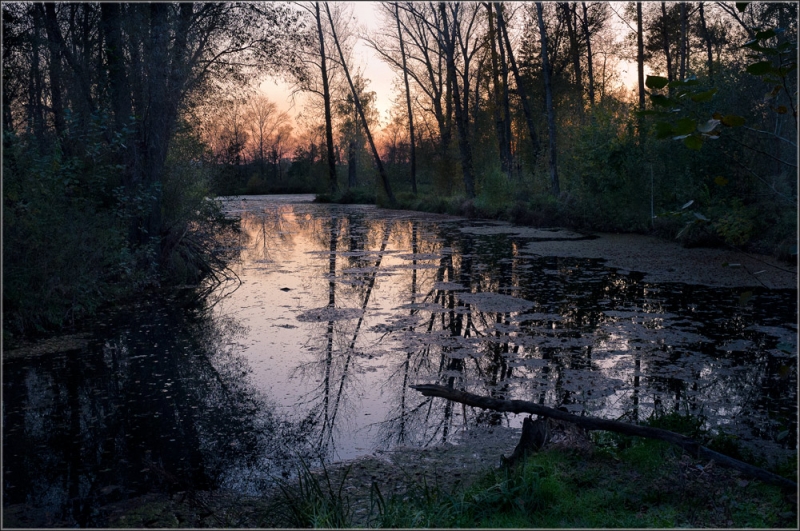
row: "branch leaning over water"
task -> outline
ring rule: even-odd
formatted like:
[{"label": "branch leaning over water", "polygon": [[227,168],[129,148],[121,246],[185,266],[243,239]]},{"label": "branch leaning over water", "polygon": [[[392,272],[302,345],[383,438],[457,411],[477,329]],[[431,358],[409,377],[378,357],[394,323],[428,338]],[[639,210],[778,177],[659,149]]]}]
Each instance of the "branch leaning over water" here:
[{"label": "branch leaning over water", "polygon": [[485,397],[433,384],[409,386],[426,396],[438,397],[475,407],[503,412],[522,413],[529,413],[574,423],[587,430],[602,430],[665,441],[680,447],[696,458],[711,459],[723,466],[735,469],[756,479],[797,492],[797,483],[773,473],[706,448],[690,438],[664,429],[641,426],[618,421],[576,415],[523,400],[507,400]]}]

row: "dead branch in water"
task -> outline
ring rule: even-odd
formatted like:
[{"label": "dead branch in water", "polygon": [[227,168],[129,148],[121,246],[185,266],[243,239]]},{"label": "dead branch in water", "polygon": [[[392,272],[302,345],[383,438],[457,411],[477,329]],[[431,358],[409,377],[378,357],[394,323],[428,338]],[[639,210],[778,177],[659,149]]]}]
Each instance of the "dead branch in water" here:
[{"label": "dead branch in water", "polygon": [[410,385],[425,396],[438,397],[471,406],[503,412],[535,414],[574,423],[587,430],[602,430],[665,441],[680,447],[695,458],[712,459],[720,465],[737,470],[758,480],[796,491],[798,483],[765,470],[714,451],[685,436],[664,429],[641,426],[623,422],[575,415],[563,411],[522,400],[506,400],[484,397],[434,384]]}]

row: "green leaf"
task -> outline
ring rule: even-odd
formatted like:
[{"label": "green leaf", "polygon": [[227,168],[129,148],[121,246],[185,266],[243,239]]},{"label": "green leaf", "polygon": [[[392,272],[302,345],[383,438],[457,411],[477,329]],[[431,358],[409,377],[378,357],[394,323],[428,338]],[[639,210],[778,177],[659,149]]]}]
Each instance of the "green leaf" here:
[{"label": "green leaf", "polygon": [[716,127],[716,126],[720,124],[720,120],[718,120],[712,118],[712,119],[708,120],[705,124],[701,124],[697,126],[697,130],[702,133],[709,133],[713,131]]},{"label": "green leaf", "polygon": [[743,13],[750,2],[736,2],[735,5],[739,13]]},{"label": "green leaf", "polygon": [[774,109],[776,113],[781,114],[786,114],[788,111],[787,107],[782,105]]},{"label": "green leaf", "polygon": [[774,69],[771,61],[761,61],[747,66],[746,71],[753,75],[759,76],[767,74],[773,71]]},{"label": "green leaf", "polygon": [[688,118],[681,118],[677,123],[673,131],[678,135],[684,135],[691,134],[695,129],[697,125],[695,120]]},{"label": "green leaf", "polygon": [[668,87],[673,88],[680,88],[692,86],[699,84],[699,82],[695,76],[690,76],[682,80],[675,80],[669,83],[668,82]]},{"label": "green leaf", "polygon": [[721,122],[725,125],[729,127],[738,127],[744,125],[746,122],[744,118],[740,116],[736,115],[727,115],[721,118]]},{"label": "green leaf", "polygon": [[715,184],[719,186],[724,186],[728,184],[729,180],[723,176],[717,176],[714,180]]},{"label": "green leaf", "polygon": [[714,95],[718,90],[717,88],[713,88],[707,91],[699,93],[691,97],[692,101],[697,102],[703,102],[710,101]]},{"label": "green leaf", "polygon": [[683,210],[687,208],[693,204],[694,202],[694,200],[690,200],[682,206],[680,210]]},{"label": "green leaf", "polygon": [[665,96],[661,95],[655,95],[651,94],[650,96],[651,102],[655,105],[665,107],[672,107],[676,105],[676,102]]},{"label": "green leaf", "polygon": [[694,216],[699,220],[704,221],[709,221],[709,219],[702,214],[698,212],[693,212]]},{"label": "green leaf", "polygon": [[683,141],[685,146],[690,149],[698,151],[702,148],[703,142],[703,138],[699,135],[692,135],[687,137]]},{"label": "green leaf", "polygon": [[656,130],[656,137],[659,139],[664,139],[669,137],[673,135],[674,131],[672,125],[666,122],[658,122],[655,124]]},{"label": "green leaf", "polygon": [[653,89],[660,89],[665,87],[669,83],[668,79],[660,76],[652,76],[648,75],[646,79],[645,84],[648,88]]}]

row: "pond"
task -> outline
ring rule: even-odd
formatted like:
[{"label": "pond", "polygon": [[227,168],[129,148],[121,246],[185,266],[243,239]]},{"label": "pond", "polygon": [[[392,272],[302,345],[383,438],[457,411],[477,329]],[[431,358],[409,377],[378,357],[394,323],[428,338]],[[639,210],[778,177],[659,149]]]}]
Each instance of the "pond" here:
[{"label": "pond", "polygon": [[[225,243],[238,252],[231,268],[239,279],[223,283],[201,303],[185,304],[180,291],[108,313],[65,344],[31,353],[3,353],[4,512],[38,525],[103,526],[111,504],[150,492],[177,492],[192,489],[226,489],[253,495],[270,486],[274,477],[288,474],[296,458],[340,462],[399,446],[425,447],[454,442],[468,430],[488,426],[520,427],[522,416],[478,410],[422,397],[408,386],[417,383],[437,383],[492,397],[529,400],[577,413],[638,422],[657,412],[676,411],[704,416],[708,427],[733,435],[770,460],[797,454],[797,290],[714,286],[660,279],[643,271],[622,269],[599,258],[580,258],[580,248],[601,242],[570,231],[521,228],[500,223],[360,206],[314,204],[309,196],[256,196],[224,200],[229,215],[241,217],[243,230],[238,240]],[[552,251],[554,242],[569,242],[573,251],[559,255]]]}]

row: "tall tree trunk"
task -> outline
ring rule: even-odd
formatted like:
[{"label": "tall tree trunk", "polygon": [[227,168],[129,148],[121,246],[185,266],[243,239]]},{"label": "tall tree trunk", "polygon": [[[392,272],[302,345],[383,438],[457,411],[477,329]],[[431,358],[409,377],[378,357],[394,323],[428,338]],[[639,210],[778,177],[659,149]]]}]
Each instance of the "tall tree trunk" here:
[{"label": "tall tree trunk", "polygon": [[351,140],[348,144],[348,189],[353,188],[357,186],[357,167],[356,144],[355,140]]},{"label": "tall tree trunk", "polygon": [[513,52],[505,23],[503,6],[499,3],[498,8],[498,32],[502,36],[501,47],[505,42],[506,53],[510,63],[517,87],[517,91],[522,103],[523,111],[532,145],[534,163],[537,160],[540,152],[539,140],[537,135],[531,107],[530,101]]},{"label": "tall tree trunk", "polygon": [[577,33],[577,28],[575,22],[575,11],[576,7],[574,3],[564,2],[561,6],[567,26],[567,30],[570,47],[570,53],[573,65],[575,81],[576,92],[578,96],[578,110],[580,119],[583,120],[583,96],[582,75],[580,63],[580,57],[578,48]]},{"label": "tall tree trunk", "polygon": [[447,70],[452,92],[456,123],[458,131],[462,170],[466,194],[469,199],[475,198],[475,191],[471,149],[467,132],[460,94],[455,65],[455,37],[451,39],[448,21],[444,2],[440,2],[438,6],[441,18],[444,50],[446,54]]},{"label": "tall tree trunk", "polygon": [[356,108],[361,118],[362,123],[375,160],[376,165],[386,194],[391,205],[395,204],[396,200],[382,162],[376,147],[372,136],[356,89],[353,82],[337,36],[332,17],[328,4],[326,2],[325,7],[331,27],[332,36],[340,58],[342,66],[352,93]]},{"label": "tall tree trunk", "polygon": [[686,2],[680,2],[680,55],[679,78],[681,80],[685,79],[686,74],[687,56],[688,50],[687,41],[688,37],[687,32],[687,7]]},{"label": "tall tree trunk", "polygon": [[590,106],[593,106],[595,101],[593,69],[593,59],[590,34],[588,22],[588,11],[586,2],[582,2],[583,16],[582,25],[585,41],[586,39],[587,51],[587,69],[589,98]]},{"label": "tall tree trunk", "polygon": [[707,54],[707,63],[709,79],[713,84],[713,64],[712,41],[706,22],[704,14],[704,2],[699,2],[699,15],[703,37],[705,41]]},{"label": "tall tree trunk", "polygon": [[662,45],[665,56],[667,68],[667,77],[670,82],[674,79],[672,64],[672,58],[669,45],[668,18],[665,2],[661,2],[662,19],[661,22]]},{"label": "tall tree trunk", "polygon": [[541,52],[544,82],[545,86],[545,98],[549,137],[549,167],[553,194],[557,197],[560,193],[560,189],[558,177],[557,166],[556,132],[552,92],[550,65],[548,55],[548,40],[543,18],[543,10],[541,2],[536,2],[537,19],[540,32],[541,44]]},{"label": "tall tree trunk", "polygon": [[[34,25],[31,62],[31,68],[29,82],[28,109],[28,123],[32,128],[38,145],[40,149],[45,149],[45,144],[44,134],[45,132],[45,125],[43,103],[43,79],[40,61],[39,41],[42,27],[42,18],[39,10],[34,8],[32,11]],[[9,102],[4,101],[4,105],[8,105],[8,109],[6,121],[7,130],[12,130],[11,123],[11,115]]]},{"label": "tall tree trunk", "polygon": [[159,188],[153,186],[161,182],[166,160],[170,130],[168,100],[169,60],[169,45],[170,37],[168,17],[169,5],[160,3],[151,3],[150,8],[150,38],[146,50],[147,113],[144,118],[142,130],[144,137],[144,185],[152,188],[152,199],[147,219],[143,222],[139,243],[144,243],[160,237],[161,225],[161,200]]},{"label": "tall tree trunk", "polygon": [[410,149],[410,178],[412,189],[412,193],[416,196],[417,192],[416,171],[416,149],[414,125],[409,80],[403,36],[400,20],[398,3],[395,1],[395,12],[402,63],[409,125]]},{"label": "tall tree trunk", "polygon": [[128,82],[125,70],[121,25],[121,12],[119,4],[110,2],[100,4],[101,18],[106,44],[105,52],[107,63],[110,96],[116,131],[121,131],[129,121],[132,113],[132,107]]},{"label": "tall tree trunk", "polygon": [[489,39],[491,46],[492,79],[494,91],[494,101],[493,112],[499,149],[501,165],[501,170],[509,179],[511,175],[510,158],[510,149],[507,149],[507,142],[503,110],[502,88],[500,85],[500,76],[498,62],[498,41],[502,47],[502,40],[496,39],[492,2],[487,2],[486,5],[488,14],[489,34]]},{"label": "tall tree trunk", "polygon": [[[62,99],[61,87],[62,83],[61,76],[61,58],[60,47],[58,38],[60,34],[58,30],[58,24],[55,9],[55,4],[48,3],[43,6],[43,12],[48,39],[48,45],[50,57],[49,66],[51,105],[53,117],[53,121],[56,134],[60,141],[64,141],[64,135],[66,128],[64,116],[64,107]],[[65,143],[61,146],[66,149],[69,143]]]},{"label": "tall tree trunk", "polygon": [[498,39],[502,96],[502,104],[503,120],[502,124],[504,128],[503,136],[504,140],[504,151],[503,155],[507,162],[509,176],[512,172],[512,165],[513,161],[511,149],[512,136],[511,127],[510,101],[509,90],[508,62],[502,39],[501,20],[503,9],[503,3],[498,3],[496,7],[496,11],[498,19]]},{"label": "tall tree trunk", "polygon": [[639,100],[639,110],[645,110],[645,90],[644,67],[644,53],[643,32],[642,9],[642,2],[637,2],[636,6],[637,18],[637,70],[638,78]]},{"label": "tall tree trunk", "polygon": [[315,2],[315,15],[317,26],[320,49],[321,72],[323,87],[323,93],[325,116],[325,129],[330,188],[331,193],[336,193],[338,189],[336,170],[336,165],[332,127],[331,97],[328,78],[328,74],[324,41],[324,34],[322,29],[321,16],[319,2]]}]

